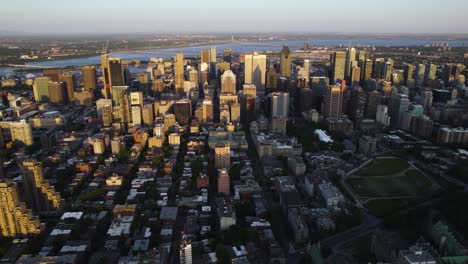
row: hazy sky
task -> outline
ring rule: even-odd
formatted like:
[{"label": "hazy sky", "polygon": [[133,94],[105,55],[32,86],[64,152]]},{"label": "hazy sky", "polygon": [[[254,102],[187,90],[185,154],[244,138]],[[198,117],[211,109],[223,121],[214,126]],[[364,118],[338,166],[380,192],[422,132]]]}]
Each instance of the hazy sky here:
[{"label": "hazy sky", "polygon": [[468,33],[468,0],[349,0],[186,0],[20,0],[4,0],[1,7],[0,24],[0,31],[15,31],[39,33],[89,33],[106,32],[110,33],[125,32],[170,32],[177,31],[186,32],[190,31],[205,32],[287,32],[374,32],[397,33]]}]

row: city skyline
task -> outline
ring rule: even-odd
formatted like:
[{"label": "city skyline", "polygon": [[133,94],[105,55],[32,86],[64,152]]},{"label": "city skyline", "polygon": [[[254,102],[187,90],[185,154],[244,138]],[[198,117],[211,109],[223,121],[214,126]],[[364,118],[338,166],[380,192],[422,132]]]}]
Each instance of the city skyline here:
[{"label": "city skyline", "polygon": [[[282,3],[263,0],[252,2],[241,0],[232,5],[211,0],[202,0],[194,2],[181,3],[177,1],[160,4],[146,0],[140,0],[129,2],[119,0],[110,2],[106,1],[95,2],[88,0],[73,2],[20,0],[3,4],[7,11],[0,19],[0,32],[6,33],[41,34],[126,33],[175,32],[253,32],[257,33],[280,32],[340,33],[344,32],[363,33],[468,33],[468,29],[464,25],[468,24],[468,18],[462,12],[468,7],[468,3],[451,0],[440,2],[433,0],[425,1],[423,6],[421,1],[406,2],[401,0],[392,1],[391,5],[368,0],[362,1],[358,4],[341,0],[323,2],[298,0]],[[434,20],[434,14],[445,19]],[[206,11],[200,13],[193,10]]]}]

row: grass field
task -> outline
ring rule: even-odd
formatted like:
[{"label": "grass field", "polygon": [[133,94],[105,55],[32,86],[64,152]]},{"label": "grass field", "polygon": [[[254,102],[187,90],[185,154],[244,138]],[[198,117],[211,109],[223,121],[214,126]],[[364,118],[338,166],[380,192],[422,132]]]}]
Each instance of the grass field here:
[{"label": "grass field", "polygon": [[373,160],[364,167],[348,177],[345,182],[360,199],[362,199],[367,209],[377,215],[381,216],[406,207],[417,199],[430,194],[433,190],[433,182],[422,173],[407,162],[398,158],[386,158]]},{"label": "grass field", "polygon": [[364,168],[355,173],[354,175],[359,176],[383,176],[396,174],[403,171],[408,168],[409,168],[409,164],[405,161],[401,159],[397,158],[383,158],[377,159],[372,161]]}]

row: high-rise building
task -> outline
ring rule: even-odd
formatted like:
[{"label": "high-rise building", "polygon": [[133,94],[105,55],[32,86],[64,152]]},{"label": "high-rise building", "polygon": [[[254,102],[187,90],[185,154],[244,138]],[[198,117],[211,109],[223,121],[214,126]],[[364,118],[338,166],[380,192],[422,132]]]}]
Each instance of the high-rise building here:
[{"label": "high-rise building", "polygon": [[410,99],[409,101],[408,96],[402,94],[398,94],[397,98],[391,101],[389,105],[389,114],[391,118],[391,126],[397,128],[395,127],[400,127],[400,125],[403,115],[408,109],[410,104]]},{"label": "high-rise building", "polygon": [[431,90],[426,90],[421,93],[421,99],[420,103],[424,108],[427,113],[432,106],[433,96],[433,95]]},{"label": "high-rise building", "polygon": [[145,103],[143,106],[142,113],[143,120],[143,124],[149,127],[152,127],[154,123],[154,109],[153,104],[149,103]]},{"label": "high-rise building", "polygon": [[380,105],[382,96],[381,95],[378,91],[373,91],[369,93],[368,92],[367,101],[365,112],[365,117],[370,119],[374,119],[376,118],[377,110],[378,105]]},{"label": "high-rise building", "polygon": [[111,99],[103,99],[103,98],[96,101],[96,109],[98,117],[98,118],[102,118],[104,127],[107,127],[111,125],[112,121],[112,114],[113,108]]},{"label": "high-rise building", "polygon": [[176,120],[179,124],[184,126],[189,124],[189,121],[192,115],[191,110],[192,109],[191,105],[191,101],[187,99],[177,100],[173,105],[173,109]]},{"label": "high-rise building", "polygon": [[8,179],[0,179],[0,228],[1,236],[7,238],[19,237],[39,234],[41,230],[41,225],[38,217],[33,215],[31,210],[27,208],[25,203],[20,201],[17,184]]},{"label": "high-rise building", "polygon": [[141,125],[142,123],[142,119],[141,106],[139,105],[131,105],[132,124],[133,126],[137,125]]},{"label": "high-rise building", "polygon": [[120,86],[124,85],[123,74],[122,66],[121,61],[119,58],[110,58],[108,53],[101,55],[101,63],[104,86],[104,89],[111,90],[113,85],[114,86]]},{"label": "high-rise building", "polygon": [[350,76],[351,84],[354,88],[355,87],[359,86],[361,75],[361,68],[360,68],[356,66],[351,68],[351,74]]},{"label": "high-rise building", "polygon": [[424,78],[426,70],[426,66],[423,64],[418,64],[416,70],[416,74],[415,83],[417,87],[418,87],[422,86],[424,82]]},{"label": "high-rise building", "polygon": [[84,90],[88,90],[93,89],[93,90],[97,89],[97,74],[96,67],[94,66],[86,66],[82,67],[82,74],[83,88]]},{"label": "high-rise building", "polygon": [[112,101],[115,106],[119,106],[120,105],[120,101],[121,94],[126,94],[128,90],[129,87],[127,86],[116,86],[112,87],[113,92],[112,95]]},{"label": "high-rise building", "polygon": [[427,64],[425,67],[425,71],[424,78],[425,82],[434,81],[436,78],[436,69],[437,71],[436,65],[432,64]]},{"label": "high-rise building", "polygon": [[223,194],[229,196],[230,194],[230,177],[228,173],[228,170],[224,168],[225,169],[219,169],[218,172],[218,194]]},{"label": "high-rise building", "polygon": [[280,53],[280,68],[281,74],[283,77],[290,78],[291,76],[291,62],[292,64],[291,52],[288,47],[287,45],[284,45],[281,52]]},{"label": "high-rise building", "polygon": [[210,52],[210,62],[217,62],[217,51],[216,47],[211,47]]},{"label": "high-rise building", "polygon": [[373,66],[373,61],[369,59],[368,58],[365,62],[364,70],[362,72],[362,79],[363,81],[367,81],[371,80],[372,76]]},{"label": "high-rise building", "polygon": [[164,117],[164,127],[166,131],[172,131],[174,128],[176,124],[176,118],[174,114],[165,114]]},{"label": "high-rise building", "polygon": [[289,93],[285,92],[274,92],[276,93],[272,93],[269,95],[270,101],[270,118],[283,116],[287,117],[289,113]]},{"label": "high-rise building", "polygon": [[352,48],[348,48],[346,52],[346,58],[345,73],[345,77],[347,80],[351,80],[352,74],[353,63],[356,61],[356,50],[353,46]]},{"label": "high-rise building", "polygon": [[232,49],[228,48],[226,48],[225,50],[224,48],[223,55],[223,61],[226,62],[231,63],[232,61]]},{"label": "high-rise building", "polygon": [[66,89],[67,99],[69,103],[73,103],[74,99],[75,83],[75,77],[74,75],[70,73],[65,73],[67,74],[61,74],[59,77],[60,82],[61,82],[65,83]]},{"label": "high-rise building", "polygon": [[32,128],[30,124],[25,121],[27,120],[22,120],[18,122],[11,122],[9,123],[11,136],[12,137],[12,141],[17,141],[22,143],[28,146],[32,145],[34,143],[33,140]]},{"label": "high-rise building", "polygon": [[265,92],[266,68],[266,55],[261,55],[256,52],[252,54],[245,55],[245,71],[244,75],[246,84],[254,84],[257,89],[257,96],[262,97]]},{"label": "high-rise building", "polygon": [[221,93],[231,93],[235,94],[236,92],[236,75],[230,70],[226,71],[221,75]]},{"label": "high-rise building", "polygon": [[141,91],[137,91],[135,92],[131,92],[130,95],[130,104],[133,105],[140,105],[138,106],[143,107],[143,92]]},{"label": "high-rise building", "polygon": [[364,115],[365,111],[367,97],[365,92],[364,91],[360,86],[359,88],[352,91],[351,96],[348,112],[350,119],[355,122],[356,125],[360,125],[361,121],[364,119]]},{"label": "high-rise building", "polygon": [[202,123],[206,123],[213,122],[213,103],[211,99],[212,98],[206,98],[206,96],[202,103]]},{"label": "high-rise building", "polygon": [[230,168],[230,146],[225,144],[219,144],[215,146],[215,166],[217,169]]},{"label": "high-rise building", "polygon": [[326,118],[340,118],[342,113],[342,100],[343,102],[342,87],[340,86],[332,86],[334,85],[328,87],[327,91],[325,94],[324,99],[322,103],[322,107],[321,111],[323,116]]},{"label": "high-rise building", "polygon": [[27,159],[22,162],[21,167],[22,174],[26,197],[27,201],[31,206],[33,210],[38,212],[45,211],[51,211],[56,210],[61,208],[63,201],[61,198],[60,193],[56,192],[54,187],[50,185],[48,181],[44,179],[42,163],[36,160],[32,159]]},{"label": "high-rise building", "polygon": [[33,89],[34,97],[36,102],[49,102],[50,100],[49,87],[50,79],[47,77],[37,77],[34,82]]},{"label": "high-rise building", "polygon": [[241,118],[241,108],[239,103],[234,103],[230,105],[230,121],[234,123],[239,123]]},{"label": "high-rise building", "polygon": [[390,125],[390,121],[391,119],[388,114],[388,107],[385,105],[380,105],[380,103],[377,107],[376,117],[376,121],[384,126],[388,126]]},{"label": "high-rise building", "polygon": [[244,98],[244,111],[241,112],[244,113],[244,118],[243,118],[245,125],[247,125],[251,122],[255,120],[256,120],[256,97],[255,97],[251,95],[246,95]]},{"label": "high-rise building", "polygon": [[335,52],[333,56],[332,71],[332,81],[334,85],[336,81],[345,79],[346,57],[346,52],[338,51],[336,52]]},{"label": "high-rise building", "polygon": [[209,65],[210,61],[210,50],[208,49],[203,49],[202,51],[201,49],[201,53],[200,55],[201,59],[201,63],[208,63]]},{"label": "high-rise building", "polygon": [[230,123],[230,112],[229,105],[224,103],[221,103],[220,105],[219,114],[219,118],[220,122],[225,123]]},{"label": "high-rise building", "polygon": [[192,248],[191,241],[187,238],[185,234],[184,233],[181,240],[180,251],[180,263],[183,264],[192,264]]},{"label": "high-rise building", "polygon": [[410,84],[412,84],[414,79],[413,76],[415,68],[415,66],[411,64],[406,64],[404,70],[404,79],[405,83],[408,87],[413,86]]},{"label": "high-rise building", "polygon": [[270,67],[267,72],[266,75],[266,94],[273,93],[271,92],[276,92],[278,89],[278,79],[279,77],[277,73],[275,68],[272,66],[274,65],[270,65]]},{"label": "high-rise building", "polygon": [[43,77],[48,77],[51,81],[55,82],[59,82],[60,80],[59,76],[61,72],[61,69],[46,69],[44,70],[43,71]]},{"label": "high-rise building", "polygon": [[188,74],[189,74],[189,81],[194,82],[197,89],[199,86],[199,74],[197,70],[195,69],[191,69]]},{"label": "high-rise building", "polygon": [[184,78],[184,57],[183,53],[177,53],[175,59],[175,67],[174,71],[175,79],[175,86],[176,92],[180,92],[183,88]]},{"label": "high-rise building", "polygon": [[66,99],[66,87],[65,83],[59,82],[49,82],[49,98],[51,103],[57,104],[61,104],[65,103]]}]

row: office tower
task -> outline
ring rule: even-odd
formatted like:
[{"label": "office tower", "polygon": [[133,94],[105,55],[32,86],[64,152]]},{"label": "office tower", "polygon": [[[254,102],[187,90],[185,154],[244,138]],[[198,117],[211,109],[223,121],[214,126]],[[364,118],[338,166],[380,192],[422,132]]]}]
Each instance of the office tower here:
[{"label": "office tower", "polygon": [[43,70],[43,77],[48,77],[51,81],[55,82],[59,82],[60,80],[59,75],[60,77],[61,70],[59,69],[47,69]]},{"label": "office tower", "polygon": [[22,174],[24,187],[27,201],[31,206],[34,211],[42,212],[43,211],[51,211],[59,209],[62,205],[62,200],[60,194],[56,192],[54,187],[50,185],[48,181],[44,179],[42,163],[36,160],[32,159],[27,159],[22,162],[21,167]]},{"label": "office tower", "polygon": [[227,169],[219,169],[218,172],[218,194],[223,194],[229,196],[230,194],[230,178]]},{"label": "office tower", "polygon": [[368,58],[367,54],[365,50],[360,50],[358,53],[357,58],[358,56],[358,65],[362,70],[363,68],[364,70],[366,61]]},{"label": "office tower", "polygon": [[37,77],[34,82],[33,89],[34,97],[36,102],[44,102],[46,103],[50,101],[49,87],[50,79],[47,77]]},{"label": "office tower", "polygon": [[115,155],[119,154],[122,150],[125,150],[125,145],[124,138],[122,137],[114,136],[111,141],[111,153]]},{"label": "office tower", "polygon": [[418,64],[416,70],[416,74],[415,83],[417,87],[421,87],[424,81],[424,79],[426,68],[424,64]]},{"label": "office tower", "polygon": [[374,119],[376,118],[377,108],[379,104],[380,106],[382,96],[381,95],[380,93],[376,91],[371,91],[373,92],[369,92],[367,98],[367,102],[365,112],[365,117],[370,119]]},{"label": "office tower", "polygon": [[173,109],[176,120],[180,125],[184,126],[189,124],[189,121],[192,115],[191,110],[192,109],[191,105],[191,101],[187,99],[177,100],[173,105]]},{"label": "office tower", "polygon": [[123,123],[127,124],[131,122],[132,115],[131,108],[131,103],[130,105],[128,94],[125,92],[119,91],[117,100],[119,109],[118,113],[120,118],[120,122]]},{"label": "office tower", "polygon": [[329,86],[325,94],[322,104],[321,114],[326,118],[340,118],[342,113],[342,103],[343,99],[342,88],[339,86]]},{"label": "office tower", "polygon": [[406,64],[404,70],[404,78],[405,84],[409,87],[411,87],[414,79],[413,77],[415,66],[411,64]]},{"label": "office tower", "polygon": [[348,48],[346,52],[346,59],[345,74],[345,78],[350,81],[352,72],[351,71],[353,67],[353,65],[356,60],[356,50],[353,46],[353,48]]},{"label": "office tower", "polygon": [[120,104],[120,100],[121,94],[126,94],[128,90],[129,87],[127,86],[116,86],[112,87],[113,92],[112,95],[112,101],[115,106],[119,106]]},{"label": "office tower", "polygon": [[50,82],[49,85],[49,98],[51,103],[58,104],[63,104],[66,100],[66,88],[64,83],[60,82]]},{"label": "office tower", "polygon": [[384,67],[382,74],[382,77],[386,80],[384,81],[390,82],[392,78],[393,70],[393,60],[388,58],[385,62]]},{"label": "office tower", "polygon": [[233,103],[237,103],[238,101],[238,96],[235,94],[221,94],[219,97],[219,103],[222,104],[228,104],[228,105]]},{"label": "office tower", "polygon": [[205,97],[205,98],[202,103],[202,118],[201,122],[205,124],[206,123],[213,122],[213,103],[211,99]]},{"label": "office tower", "polygon": [[256,97],[257,92],[256,91],[256,86],[252,84],[244,84],[243,87],[243,95],[245,96],[250,95],[254,97]]},{"label": "office tower", "polygon": [[280,53],[280,71],[282,76],[288,78],[292,77],[291,76],[291,64],[292,62],[291,53],[287,45],[284,45],[281,52]]},{"label": "office tower", "polygon": [[83,89],[87,91],[92,89],[93,90],[97,89],[97,74],[96,67],[94,66],[85,66],[83,67],[82,68],[82,73]]},{"label": "office tower", "polygon": [[138,106],[143,107],[143,93],[142,91],[139,91],[135,92],[131,92],[130,95],[130,101],[131,105],[140,105]]},{"label": "office tower", "polygon": [[139,90],[142,91],[145,96],[148,96],[149,94],[149,90],[151,79],[150,74],[146,72],[144,73],[140,73],[137,75],[137,79],[139,86]]},{"label": "office tower", "polygon": [[65,74],[61,74],[59,77],[60,82],[61,82],[65,83],[66,89],[67,99],[69,103],[72,103],[74,100],[75,82],[75,77],[73,74],[69,73]]},{"label": "office tower", "polygon": [[111,86],[119,86],[124,85],[123,77],[123,73],[121,61],[119,58],[110,58],[108,61],[109,78],[109,82]]},{"label": "office tower", "polygon": [[436,65],[432,64],[427,64],[425,67],[425,71],[424,78],[425,82],[434,81],[436,78]]},{"label": "office tower", "polygon": [[142,123],[141,105],[140,107],[140,105],[131,105],[132,124],[134,126],[143,124]]},{"label": "office tower", "polygon": [[372,78],[379,80],[384,78],[383,74],[385,70],[385,59],[383,58],[376,58],[374,61],[372,76]]},{"label": "office tower", "polygon": [[363,89],[360,87],[352,91],[351,96],[348,112],[349,118],[353,121],[359,126],[361,122],[364,118],[364,115],[366,106],[367,96]]},{"label": "office tower", "polygon": [[410,127],[411,133],[419,137],[425,138],[429,138],[433,135],[432,134],[434,123],[428,116],[424,115],[421,116],[412,118],[411,124]]},{"label": "office tower", "polygon": [[390,121],[391,119],[388,114],[388,107],[385,105],[379,105],[377,106],[376,117],[376,121],[382,125],[387,126],[391,125],[390,124]]},{"label": "office tower", "polygon": [[109,89],[110,91],[111,86],[109,74],[109,68],[108,61],[110,57],[109,58],[109,54],[106,53],[101,55],[101,62],[102,78],[104,86],[104,89]]},{"label": "office tower", "polygon": [[219,144],[215,146],[215,166],[217,169],[230,168],[230,146],[226,144]]},{"label": "office tower", "polygon": [[103,126],[106,127],[110,127],[113,121],[113,112],[112,104],[106,104],[102,109],[102,114]]},{"label": "office tower", "polygon": [[232,63],[232,50],[230,48],[226,48],[225,50],[224,48],[223,55],[223,61],[225,62]]},{"label": "office tower", "polygon": [[239,103],[234,103],[230,105],[230,121],[233,123],[239,123],[241,118],[241,108]]},{"label": "office tower", "polygon": [[33,144],[33,139],[32,128],[30,124],[25,121],[24,119],[18,122],[11,122],[9,123],[11,136],[13,142],[17,141],[22,143],[25,145],[29,146]]},{"label": "office tower", "polygon": [[191,242],[184,233],[181,240],[180,251],[180,263],[183,264],[192,264],[192,247]]},{"label": "office tower", "polygon": [[359,86],[361,75],[361,68],[360,68],[356,66],[354,67],[352,67],[351,72],[350,78],[352,87],[355,87]]},{"label": "office tower", "polygon": [[273,93],[271,92],[276,92],[278,89],[278,79],[279,77],[277,73],[272,64],[270,64],[270,68],[268,70],[266,74],[266,94]]},{"label": "office tower", "polygon": [[191,69],[188,74],[189,76],[189,81],[195,83],[195,87],[198,88],[199,88],[199,75],[197,70],[195,69]]},{"label": "office tower", "polygon": [[174,73],[175,75],[175,86],[176,92],[180,92],[183,88],[184,78],[184,57],[183,53],[177,53],[175,59]]},{"label": "office tower", "polygon": [[110,99],[106,99],[102,98],[96,101],[96,110],[98,118],[102,118],[103,116],[103,110],[105,106],[109,106],[112,107],[112,100]]},{"label": "office tower", "polygon": [[229,105],[227,104],[222,103],[220,104],[219,115],[219,119],[221,123],[230,123],[230,112]]},{"label": "office tower", "polygon": [[421,96],[421,100],[420,102],[421,104],[424,108],[427,113],[432,106],[433,96],[433,95],[432,91],[428,90],[426,90],[422,92]]},{"label": "office tower", "polygon": [[149,127],[152,127],[154,123],[154,109],[153,104],[149,103],[145,103],[143,106],[142,113],[143,120],[143,124]]},{"label": "office tower", "polygon": [[400,126],[401,120],[402,122],[403,113],[407,111],[410,104],[410,101],[406,95],[398,94],[397,98],[393,100],[389,104],[389,114],[391,118],[391,126],[395,128]]},{"label": "office tower", "polygon": [[338,80],[344,80],[345,78],[345,72],[346,56],[346,52],[336,51],[333,56],[332,69],[332,81],[334,85]]},{"label": "office tower", "polygon": [[201,49],[201,53],[200,55],[201,59],[201,63],[205,63],[209,64],[210,62],[210,50],[208,49],[203,49],[202,51]]},{"label": "office tower", "polygon": [[252,54],[245,55],[245,71],[244,75],[246,84],[254,84],[257,89],[257,96],[260,97],[264,96],[265,90],[266,68],[266,55],[261,55],[256,52]]},{"label": "office tower", "polygon": [[224,72],[221,77],[221,93],[230,93],[235,94],[236,92],[236,76],[231,70],[227,70],[229,71]]},{"label": "office tower", "polygon": [[31,210],[27,208],[25,203],[20,201],[18,188],[16,183],[11,181],[12,180],[2,178],[0,181],[0,227],[1,237],[8,238],[20,237],[39,234],[41,230],[41,225],[38,217],[34,216]]},{"label": "office tower", "polygon": [[368,58],[365,62],[364,71],[363,69],[362,78],[363,81],[367,81],[371,80],[372,76],[373,66],[373,61],[369,59]]},{"label": "office tower", "polygon": [[124,65],[122,68],[123,84],[121,85],[129,85],[132,83],[130,83],[132,76],[129,68],[128,65]]},{"label": "office tower", "polygon": [[210,62],[217,62],[217,52],[216,47],[211,47],[210,52]]},{"label": "office tower", "polygon": [[176,118],[174,114],[165,114],[164,117],[164,127],[166,131],[170,131],[169,130],[173,131],[176,124]]},{"label": "office tower", "polygon": [[274,92],[276,93],[272,93],[269,95],[270,101],[270,118],[276,117],[283,116],[287,117],[289,113],[289,93],[285,92]]},{"label": "office tower", "polygon": [[251,95],[246,95],[244,98],[244,111],[241,112],[244,113],[244,119],[245,125],[249,125],[252,121],[256,120],[256,97],[255,97]]}]

